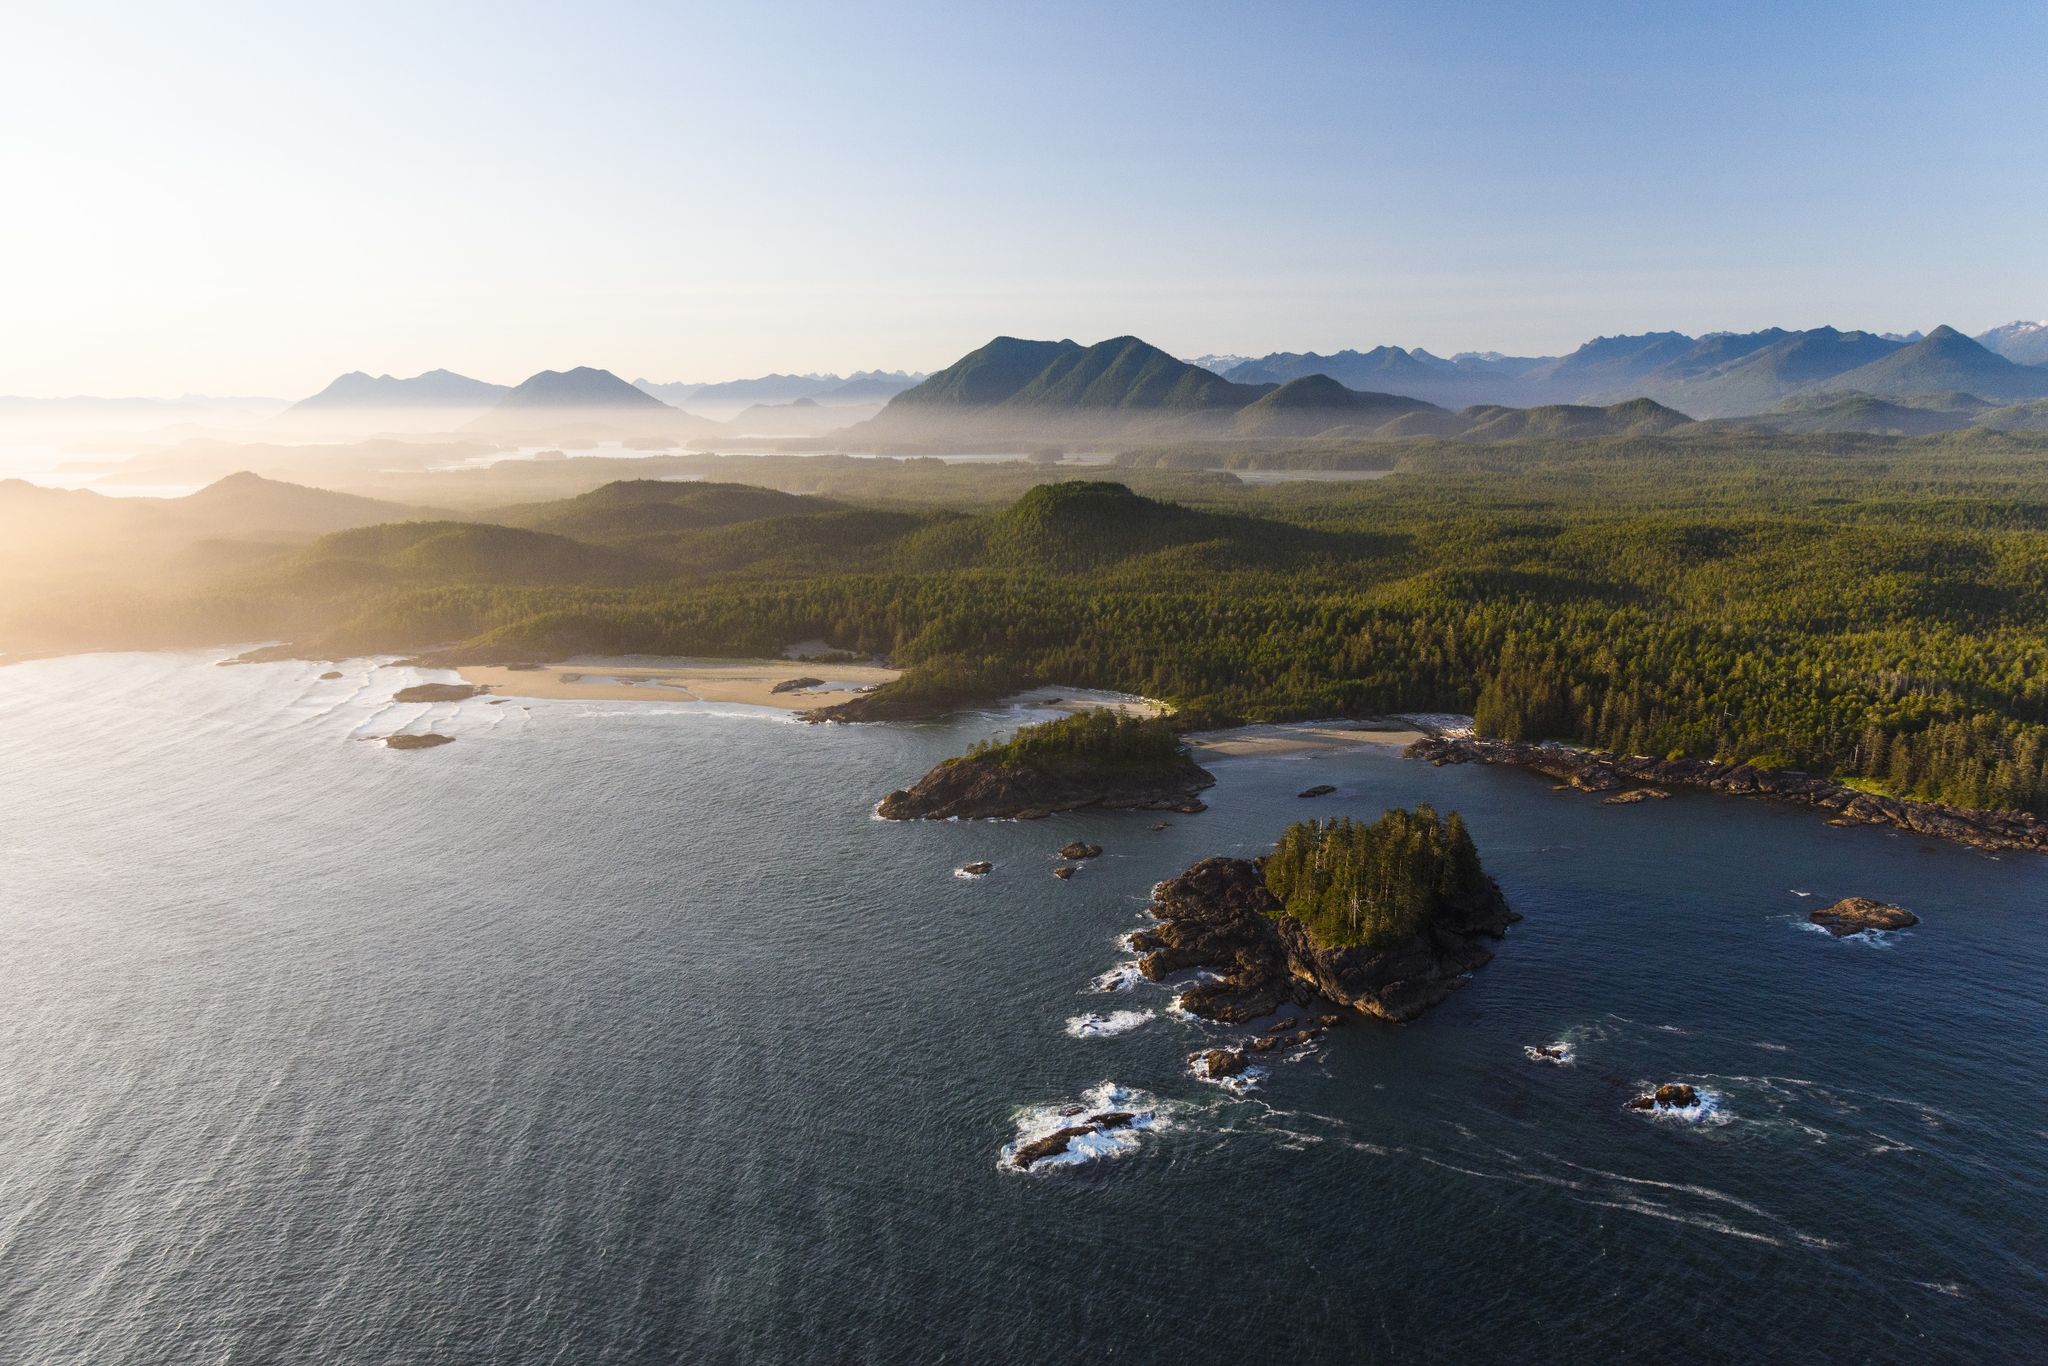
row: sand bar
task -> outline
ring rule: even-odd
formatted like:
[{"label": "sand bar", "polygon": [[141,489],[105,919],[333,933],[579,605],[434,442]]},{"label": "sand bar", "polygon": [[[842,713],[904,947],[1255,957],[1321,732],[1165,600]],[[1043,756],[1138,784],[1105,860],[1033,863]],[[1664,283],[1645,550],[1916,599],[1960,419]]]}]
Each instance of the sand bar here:
[{"label": "sand bar", "polygon": [[[900,676],[900,670],[867,663],[809,663],[787,660],[744,660],[634,656],[605,658],[582,657],[532,668],[497,666],[465,666],[458,671],[465,681],[489,688],[494,695],[557,700],[644,701],[736,703],[799,711],[840,702]],[[780,693],[772,691],[777,684],[804,677],[820,679],[824,686]]]}]

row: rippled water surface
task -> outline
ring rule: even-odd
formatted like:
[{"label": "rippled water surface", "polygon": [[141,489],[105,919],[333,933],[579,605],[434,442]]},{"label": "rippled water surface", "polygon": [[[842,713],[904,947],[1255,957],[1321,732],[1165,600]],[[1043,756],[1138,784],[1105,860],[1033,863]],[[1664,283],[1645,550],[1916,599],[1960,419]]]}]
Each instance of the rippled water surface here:
[{"label": "rippled water surface", "polygon": [[[922,727],[805,727],[743,708],[551,702],[394,707],[383,699],[419,674],[367,665],[213,667],[211,655],[55,659],[0,668],[0,1357],[34,1363],[842,1361],[2038,1360],[2048,1339],[2048,863],[1824,826],[1808,813],[1697,795],[1615,809],[1512,771],[1424,767],[1386,753],[1224,759],[1204,816],[1080,815],[1033,824],[882,824],[872,800],[1015,715]],[[1118,971],[1150,885],[1205,854],[1259,851],[1292,819],[1422,800],[1461,811],[1524,920],[1468,988],[1414,1027],[1353,1024],[1235,1094],[1190,1077],[1185,1055],[1216,1034],[1171,1012],[1171,992]],[[1025,1176],[1000,1170],[1001,1151],[1073,1105],[1116,1103],[1147,1121],[1088,1160]],[[1876,943],[1804,931],[1805,911],[1851,892],[1903,902],[1924,924]],[[1690,1120],[1625,1114],[1626,1097],[1661,1080],[1689,1080],[1710,1099]],[[402,754],[359,740],[403,727],[456,734],[456,745]],[[1056,846],[1082,836],[1108,849],[1069,883],[1047,876]],[[1566,1042],[1568,1066],[1524,1050]]]}]

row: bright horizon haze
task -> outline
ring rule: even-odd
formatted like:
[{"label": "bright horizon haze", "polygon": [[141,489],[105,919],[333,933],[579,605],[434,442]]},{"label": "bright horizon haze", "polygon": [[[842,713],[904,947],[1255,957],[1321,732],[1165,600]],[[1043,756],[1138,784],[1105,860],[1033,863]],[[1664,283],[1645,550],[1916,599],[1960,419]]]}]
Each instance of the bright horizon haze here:
[{"label": "bright horizon haze", "polygon": [[438,366],[501,382],[583,363],[660,380],[712,381],[773,371],[939,368],[998,333],[1090,341],[1131,332],[1181,355],[1398,345],[1555,354],[1598,334],[1834,326],[1904,331],[1948,322],[1968,332],[2047,313],[2047,112],[2036,95],[2048,10],[2019,4],[1654,7],[1474,3],[1463,7],[1035,4],[997,12],[942,5],[371,5],[314,11],[252,5],[43,7],[17,16],[0,75],[10,213],[0,217],[0,394],[308,394],[348,369],[409,375]]}]

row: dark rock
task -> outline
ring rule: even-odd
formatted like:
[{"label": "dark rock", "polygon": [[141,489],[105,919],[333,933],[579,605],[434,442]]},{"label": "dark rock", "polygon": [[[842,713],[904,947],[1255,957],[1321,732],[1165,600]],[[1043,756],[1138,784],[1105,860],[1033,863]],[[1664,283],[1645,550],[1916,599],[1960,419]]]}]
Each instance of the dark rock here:
[{"label": "dark rock", "polygon": [[1072,861],[1085,860],[1099,856],[1103,851],[1101,846],[1075,840],[1063,846],[1057,853],[1060,858]]},{"label": "dark rock", "polygon": [[1660,789],[1650,788],[1639,788],[1619,793],[1604,798],[1602,804],[1611,805],[1628,805],[1650,800],[1664,800],[1669,798],[1671,794]]},{"label": "dark rock", "polygon": [[1309,787],[1297,794],[1299,798],[1315,798],[1331,794],[1336,790],[1335,786],[1330,784],[1320,784]]},{"label": "dark rock", "polygon": [[1155,823],[1152,827],[1152,831],[1157,832],[1164,831],[1170,827],[1171,822],[1165,821]]},{"label": "dark rock", "polygon": [[485,694],[490,690],[486,687],[464,683],[455,684],[430,683],[410,686],[399,690],[394,696],[393,701],[401,703],[427,703],[461,701]]},{"label": "dark rock", "polygon": [[1219,1080],[1241,1074],[1250,1064],[1249,1059],[1243,1050],[1235,1048],[1217,1048],[1191,1055],[1198,1074],[1212,1080]]},{"label": "dark rock", "polygon": [[1280,1035],[1297,1028],[1299,1022],[1295,1017],[1289,1016],[1267,1027],[1260,1032],[1267,1035]]},{"label": "dark rock", "polygon": [[328,681],[341,679],[345,675],[340,671],[329,670],[319,675],[320,681]]},{"label": "dark rock", "polygon": [[1919,923],[1916,915],[1900,907],[1853,895],[1810,914],[1809,921],[1826,929],[1832,935],[1840,937],[1868,930],[1890,931],[1907,928]]},{"label": "dark rock", "polygon": [[1064,880],[1072,878],[1077,870],[1076,865],[1062,865],[1051,870],[1054,877]]},{"label": "dark rock", "polygon": [[1685,1109],[1696,1105],[1698,1098],[1695,1089],[1688,1084],[1680,1083],[1668,1083],[1657,1086],[1654,1091],[1634,1097],[1626,1103],[1626,1108],[1637,1111],[1652,1111],[1658,1108]]},{"label": "dark rock", "polygon": [[436,747],[454,742],[454,737],[433,733],[399,733],[383,737],[383,743],[389,748],[397,750],[416,750]]},{"label": "dark rock", "polygon": [[771,694],[783,694],[822,686],[826,680],[805,676],[779,682],[770,687]]},{"label": "dark rock", "polygon": [[992,871],[993,864],[988,861],[975,861],[962,866],[958,871],[971,876],[980,876],[988,874]]},{"label": "dark rock", "polygon": [[536,663],[523,662],[505,664],[503,667],[510,671],[522,672],[537,671],[541,670],[544,666]]}]

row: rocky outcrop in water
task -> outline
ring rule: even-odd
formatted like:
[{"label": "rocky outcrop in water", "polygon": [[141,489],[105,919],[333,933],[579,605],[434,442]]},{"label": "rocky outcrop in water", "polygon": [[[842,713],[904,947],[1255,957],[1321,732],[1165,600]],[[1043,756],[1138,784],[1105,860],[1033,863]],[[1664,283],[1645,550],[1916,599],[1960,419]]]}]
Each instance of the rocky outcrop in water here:
[{"label": "rocky outcrop in water", "polygon": [[1638,1095],[1626,1102],[1625,1109],[1650,1112],[1660,1109],[1677,1110],[1689,1109],[1699,1102],[1697,1093],[1691,1085],[1683,1083],[1668,1083],[1657,1086],[1653,1092]]},{"label": "rocky outcrop in water", "polygon": [[[1464,984],[1464,975],[1493,958],[1487,942],[1499,939],[1517,916],[1489,880],[1486,894],[1449,903],[1428,930],[1391,949],[1316,947],[1302,923],[1283,913],[1252,860],[1208,858],[1156,887],[1151,910],[1159,924],[1135,933],[1131,944],[1143,954],[1139,970],[1152,981],[1195,967],[1209,969],[1218,979],[1194,985],[1179,998],[1183,1009],[1202,1017],[1235,1024],[1255,1019],[1291,1003],[1306,1007],[1322,999],[1388,1020],[1411,1020]],[[1318,1020],[1309,1036],[1327,1026]]]},{"label": "rocky outcrop in water", "polygon": [[1060,858],[1071,861],[1084,860],[1100,856],[1103,851],[1100,845],[1079,841],[1073,841],[1063,846],[1057,853]]},{"label": "rocky outcrop in water", "polygon": [[771,694],[784,694],[823,686],[825,680],[815,677],[805,676],[782,681],[773,685],[770,690]]},{"label": "rocky outcrop in water", "polygon": [[1305,799],[1321,797],[1335,792],[1335,786],[1330,784],[1316,784],[1298,793],[1298,797]]},{"label": "rocky outcrop in water", "polygon": [[909,789],[888,793],[876,809],[884,819],[1007,818],[1034,819],[1056,812],[1087,808],[1165,810],[1193,813],[1206,809],[1198,794],[1215,783],[1215,777],[1184,756],[1172,764],[1125,764],[1099,765],[1077,762],[1048,767],[1005,764],[968,755],[939,764]]},{"label": "rocky outcrop in water", "polygon": [[1870,930],[1891,931],[1907,928],[1918,924],[1918,917],[1904,908],[1853,895],[1809,914],[1808,920],[1838,938]]},{"label": "rocky outcrop in water", "polygon": [[1130,1127],[1139,1118],[1134,1112],[1112,1111],[1093,1116],[1080,1123],[1062,1127],[1040,1138],[1019,1144],[1010,1157],[1011,1166],[1019,1170],[1026,1170],[1039,1161],[1065,1153],[1075,1139]]},{"label": "rocky outcrop in water", "polygon": [[1830,813],[1833,823],[1883,825],[1987,849],[2022,849],[2048,853],[2048,822],[2029,814],[1985,812],[1871,794],[1793,770],[1765,769],[1706,760],[1622,756],[1558,746],[1484,739],[1431,737],[1413,743],[1403,753],[1436,764],[1475,762],[1513,766],[1541,773],[1579,791],[1610,792],[1635,784],[1700,788],[1718,793],[1805,804]]},{"label": "rocky outcrop in water", "polygon": [[990,873],[993,867],[992,863],[986,860],[971,862],[961,866],[957,871],[962,874],[975,877],[984,876]]},{"label": "rocky outcrop in water", "polygon": [[453,743],[454,737],[433,733],[398,733],[383,737],[383,743],[389,748],[396,750],[415,750],[431,748]]}]

